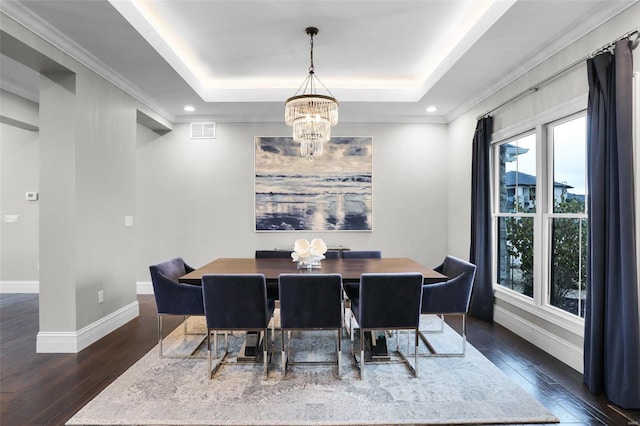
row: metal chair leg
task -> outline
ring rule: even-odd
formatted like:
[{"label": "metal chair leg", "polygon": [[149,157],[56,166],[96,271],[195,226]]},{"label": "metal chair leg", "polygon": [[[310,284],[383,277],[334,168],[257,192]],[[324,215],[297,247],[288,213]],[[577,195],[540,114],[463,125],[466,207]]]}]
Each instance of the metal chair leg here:
[{"label": "metal chair leg", "polygon": [[419,342],[418,331],[418,327],[416,327],[414,334],[414,349],[415,347],[414,354],[415,375],[415,377],[418,377],[418,365],[419,367],[418,360],[418,352]]},{"label": "metal chair leg", "polygon": [[[400,330],[396,330],[397,338],[397,344],[396,349],[398,353],[402,359],[403,363],[410,369],[414,376],[414,377],[418,377],[417,349],[418,341],[417,333],[415,338],[416,352],[414,352],[414,362],[413,366],[407,357],[400,347],[398,335],[400,334]],[[407,350],[409,350],[411,346],[410,337],[410,332],[408,332],[407,337]]]},{"label": "metal chair leg", "polygon": [[271,338],[271,358],[272,358],[274,353],[275,339],[275,321],[272,321]]},{"label": "metal chair leg", "polygon": [[194,355],[198,350],[205,340],[206,336],[199,333],[187,333],[187,320],[188,316],[183,316],[184,332],[185,336],[189,335],[193,335],[202,336],[202,340],[193,348],[192,352],[188,355],[165,355],[163,345],[163,333],[164,335],[163,326],[163,317],[166,315],[160,314],[157,315],[158,321],[158,338],[159,358],[180,359],[203,359],[207,356],[199,355]]},{"label": "metal chair leg", "polygon": [[360,376],[359,374],[360,379],[364,379],[365,354],[364,356],[364,331],[361,326],[360,331],[360,352],[361,356],[360,361]]},{"label": "metal chair leg", "polygon": [[342,360],[341,362],[342,354],[342,326],[341,328],[337,330],[337,361],[338,375],[338,379],[342,379]]},{"label": "metal chair leg", "polygon": [[[428,349],[432,353],[428,354],[421,354],[421,356],[432,357],[462,357],[466,355],[466,313],[462,313],[462,333],[461,337],[462,339],[462,351],[459,353],[439,353],[433,346],[429,341],[426,336],[422,331],[418,331],[419,336]],[[443,332],[444,328],[444,313],[438,316],[440,316],[442,324],[442,330],[435,330],[434,333],[438,333]],[[453,314],[447,314],[450,315],[455,315]]]},{"label": "metal chair leg", "polygon": [[282,329],[281,335],[282,339],[281,340],[281,373],[283,380],[286,376],[287,359],[285,349],[286,331]]},{"label": "metal chair leg", "polygon": [[467,315],[465,314],[463,314],[462,333],[463,343],[463,347],[462,356],[465,356],[466,354],[466,344],[467,340],[466,335],[466,329]]},{"label": "metal chair leg", "polygon": [[351,345],[350,351],[352,356],[354,355],[354,330],[352,320],[353,316],[351,315],[350,314],[349,323],[349,333]]},{"label": "metal chair leg", "polygon": [[160,315],[158,315],[158,330],[159,350],[159,357],[162,358],[163,358],[162,344],[162,316]]},{"label": "metal chair leg", "polygon": [[[218,350],[217,337],[218,331],[214,329],[214,357],[215,365],[211,366],[211,356],[210,358],[211,350],[208,351],[209,355],[209,378],[211,379],[220,366],[222,365],[229,352],[229,346],[228,331],[225,330],[225,348],[223,354],[219,359],[218,354]],[[210,342],[208,346],[210,349]]]},{"label": "metal chair leg", "polygon": [[268,328],[264,328],[264,336],[262,340],[263,352],[263,370],[264,378],[267,379],[268,377],[268,366],[267,345],[267,340]]},{"label": "metal chair leg", "polygon": [[209,378],[211,378],[212,361],[211,360],[211,346],[210,331],[211,330],[207,329],[207,350],[208,366]]}]

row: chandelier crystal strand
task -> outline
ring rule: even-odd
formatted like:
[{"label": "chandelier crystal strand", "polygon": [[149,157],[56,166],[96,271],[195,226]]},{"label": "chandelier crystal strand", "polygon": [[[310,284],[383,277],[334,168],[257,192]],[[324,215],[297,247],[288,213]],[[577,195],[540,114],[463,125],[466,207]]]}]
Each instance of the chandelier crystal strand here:
[{"label": "chandelier crystal strand", "polygon": [[[331,94],[315,75],[313,60],[313,36],[319,32],[316,28],[310,27],[305,30],[311,38],[311,44],[309,74],[301,86],[304,87],[302,96],[297,94],[286,101],[285,110],[285,120],[286,124],[293,127],[293,139],[301,144],[301,155],[311,158],[322,155],[324,142],[329,142],[331,135],[331,127],[338,123],[338,101],[332,96],[320,95],[315,93],[316,85],[314,80],[317,79],[325,90]],[[310,93],[305,92],[309,89]]]}]

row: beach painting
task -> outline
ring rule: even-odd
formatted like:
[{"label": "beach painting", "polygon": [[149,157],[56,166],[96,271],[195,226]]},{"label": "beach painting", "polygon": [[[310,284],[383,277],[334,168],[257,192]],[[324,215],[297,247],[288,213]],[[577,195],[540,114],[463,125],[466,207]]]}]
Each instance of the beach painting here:
[{"label": "beach painting", "polygon": [[332,137],[329,142],[324,143],[323,155],[311,160],[301,156],[299,144],[293,141],[293,137],[255,137],[255,231],[372,231],[372,137]]}]

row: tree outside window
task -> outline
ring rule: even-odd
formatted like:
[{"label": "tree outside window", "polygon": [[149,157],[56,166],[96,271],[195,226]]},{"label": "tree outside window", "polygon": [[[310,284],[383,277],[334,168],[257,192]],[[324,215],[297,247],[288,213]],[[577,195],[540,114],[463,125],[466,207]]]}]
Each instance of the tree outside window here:
[{"label": "tree outside window", "polygon": [[[494,152],[498,157],[496,164],[498,168],[498,210],[495,214],[497,230],[497,284],[523,295],[533,298],[536,291],[542,292],[544,303],[583,318],[586,293],[587,247],[586,178],[586,117],[581,115],[549,124],[543,152],[549,151],[550,155],[536,156],[536,138],[534,133],[508,141],[497,146]],[[547,179],[537,180],[536,171],[540,161],[549,161],[541,169],[550,171]],[[547,259],[535,258],[535,241],[541,241],[548,249],[538,251],[547,254]],[[545,225],[536,230],[535,217],[543,218]],[[542,271],[542,276],[536,277],[536,271]]]}]

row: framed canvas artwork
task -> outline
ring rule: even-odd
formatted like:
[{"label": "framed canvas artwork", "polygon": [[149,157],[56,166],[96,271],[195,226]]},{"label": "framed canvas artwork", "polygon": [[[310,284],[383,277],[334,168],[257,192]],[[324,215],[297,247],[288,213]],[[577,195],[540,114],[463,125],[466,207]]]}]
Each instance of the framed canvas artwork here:
[{"label": "framed canvas artwork", "polygon": [[372,231],[372,137],[332,137],[330,141],[324,144],[323,155],[312,159],[301,156],[299,144],[293,141],[293,137],[255,137],[255,231]]}]

